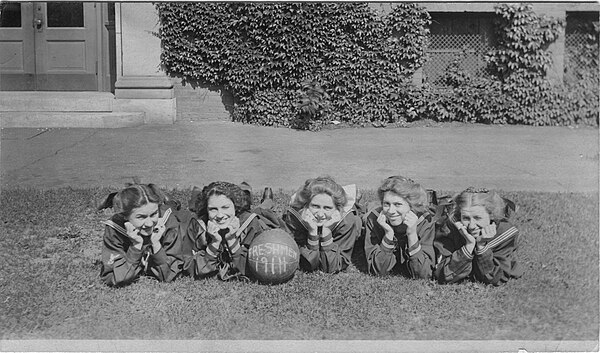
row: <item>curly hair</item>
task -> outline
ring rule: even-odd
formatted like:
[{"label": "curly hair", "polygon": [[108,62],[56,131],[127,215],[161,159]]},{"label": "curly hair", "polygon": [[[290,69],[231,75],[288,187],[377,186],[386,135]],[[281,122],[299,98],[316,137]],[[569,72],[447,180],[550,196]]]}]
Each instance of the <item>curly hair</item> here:
[{"label": "curly hair", "polygon": [[427,209],[428,199],[426,191],[421,185],[406,177],[400,176],[391,176],[384,180],[377,191],[378,196],[380,201],[382,201],[386,192],[391,192],[403,198],[409,203],[410,207],[413,212],[423,214]]},{"label": "curly hair", "polygon": [[105,206],[112,206],[115,213],[126,219],[130,216],[134,209],[141,207],[149,203],[156,203],[160,205],[168,199],[155,184],[132,184],[118,192],[110,195],[105,202]]},{"label": "curly hair", "polygon": [[316,178],[306,180],[305,183],[296,193],[295,199],[292,201],[291,206],[295,208],[304,208],[309,204],[313,197],[319,194],[328,194],[332,199],[336,209],[341,210],[343,209],[347,202],[347,196],[342,186],[335,182],[334,179],[328,176],[321,176]]},{"label": "curly hair", "polygon": [[203,188],[201,193],[197,193],[194,200],[189,203],[194,205],[193,209],[199,217],[204,217],[208,215],[207,207],[209,198],[214,195],[223,195],[230,199],[234,204],[236,216],[245,211],[250,211],[250,203],[245,192],[239,186],[229,182],[220,181],[216,181]]},{"label": "curly hair", "polygon": [[471,187],[454,196],[454,207],[452,214],[455,220],[460,220],[461,216],[461,210],[468,207],[479,206],[483,206],[490,216],[490,220],[498,222],[507,218],[506,207],[505,201],[497,192],[484,189],[476,189]]}]

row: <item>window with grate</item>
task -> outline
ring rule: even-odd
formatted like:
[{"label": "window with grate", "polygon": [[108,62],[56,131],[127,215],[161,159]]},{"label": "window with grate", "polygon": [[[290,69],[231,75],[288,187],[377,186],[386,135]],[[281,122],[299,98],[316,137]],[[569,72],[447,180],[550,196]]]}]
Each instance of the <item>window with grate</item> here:
[{"label": "window with grate", "polygon": [[598,58],[599,48],[598,50],[599,40],[598,36],[599,16],[599,12],[567,12],[565,34],[565,46],[564,79],[565,82],[573,82],[579,80],[584,76],[593,72],[597,73],[599,69]]},{"label": "window with grate", "polygon": [[435,85],[439,80],[453,61],[458,61],[460,69],[472,75],[479,75],[487,68],[484,56],[493,46],[494,39],[493,24],[494,13],[439,13],[431,12],[432,23],[430,27],[430,41],[427,51],[427,60],[423,67],[423,81]]}]

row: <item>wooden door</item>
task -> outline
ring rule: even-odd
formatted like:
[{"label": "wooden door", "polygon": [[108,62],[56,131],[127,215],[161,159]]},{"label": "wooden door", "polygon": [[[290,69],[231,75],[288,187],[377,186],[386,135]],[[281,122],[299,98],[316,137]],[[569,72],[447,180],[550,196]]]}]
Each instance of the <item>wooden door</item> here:
[{"label": "wooden door", "polygon": [[97,9],[95,3],[72,2],[25,2],[23,3],[3,3],[0,24],[0,90],[27,90],[50,91],[62,90],[71,91],[98,91],[97,64],[98,57],[97,48]]}]

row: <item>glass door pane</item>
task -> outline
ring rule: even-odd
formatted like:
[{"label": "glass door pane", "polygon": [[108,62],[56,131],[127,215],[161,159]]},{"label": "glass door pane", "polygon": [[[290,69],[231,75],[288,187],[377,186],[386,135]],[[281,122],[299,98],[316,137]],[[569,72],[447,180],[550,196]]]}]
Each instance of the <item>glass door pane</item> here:
[{"label": "glass door pane", "polygon": [[21,21],[21,3],[0,3],[0,27],[17,27],[17,28],[22,26]]},{"label": "glass door pane", "polygon": [[48,27],[84,27],[84,17],[83,2],[47,2],[47,19]]}]

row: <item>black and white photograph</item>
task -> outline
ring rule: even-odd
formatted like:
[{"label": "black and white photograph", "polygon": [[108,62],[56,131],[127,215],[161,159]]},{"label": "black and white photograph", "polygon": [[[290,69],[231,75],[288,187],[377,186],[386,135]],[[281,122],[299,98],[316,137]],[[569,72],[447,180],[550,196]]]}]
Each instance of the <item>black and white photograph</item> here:
[{"label": "black and white photograph", "polygon": [[600,4],[596,1],[531,2],[457,1],[393,2],[89,1],[0,1],[0,352],[244,352],[345,353],[378,352],[600,352],[599,143],[600,93]]}]

